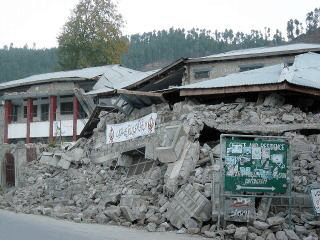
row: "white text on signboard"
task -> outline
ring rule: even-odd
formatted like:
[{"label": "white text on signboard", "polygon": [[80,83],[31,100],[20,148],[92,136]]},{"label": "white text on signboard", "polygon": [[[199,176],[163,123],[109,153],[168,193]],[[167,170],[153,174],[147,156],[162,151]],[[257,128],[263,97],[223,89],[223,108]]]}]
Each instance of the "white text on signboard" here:
[{"label": "white text on signboard", "polygon": [[155,125],[157,117],[157,113],[152,113],[144,117],[133,121],[117,124],[113,124],[107,125],[106,130],[106,142],[107,144],[125,141],[136,138],[141,136],[145,136],[150,134],[155,133]]}]

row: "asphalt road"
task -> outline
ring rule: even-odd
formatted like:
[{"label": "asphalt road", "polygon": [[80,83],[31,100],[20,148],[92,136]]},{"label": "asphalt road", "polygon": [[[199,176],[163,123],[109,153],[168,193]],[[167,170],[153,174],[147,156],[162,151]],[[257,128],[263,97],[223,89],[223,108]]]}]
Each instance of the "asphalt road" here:
[{"label": "asphalt road", "polygon": [[157,232],[153,233],[119,226],[92,224],[75,223],[51,218],[43,216],[33,215],[29,215],[0,210],[0,240],[78,240],[157,240],[193,240],[206,239],[201,237],[184,234],[178,234],[174,232]]}]

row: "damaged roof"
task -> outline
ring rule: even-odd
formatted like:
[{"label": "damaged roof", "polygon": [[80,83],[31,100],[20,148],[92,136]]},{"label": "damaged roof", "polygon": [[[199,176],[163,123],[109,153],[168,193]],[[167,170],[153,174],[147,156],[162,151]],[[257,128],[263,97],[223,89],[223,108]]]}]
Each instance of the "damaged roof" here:
[{"label": "damaged roof", "polygon": [[233,59],[244,58],[264,56],[285,55],[292,54],[300,54],[310,52],[320,52],[320,44],[314,44],[296,43],[298,44],[293,44],[271,47],[264,47],[244,49],[236,50],[218,54],[211,55],[203,57],[195,58],[189,58],[188,62],[214,61],[217,60],[229,60]]},{"label": "damaged roof", "polygon": [[100,76],[105,73],[111,76],[128,72],[135,71],[130,69],[123,67],[119,65],[105,65],[107,66],[93,67],[80,69],[68,71],[64,71],[48,73],[35,75],[25,78],[2,83],[0,85],[0,90],[19,86],[24,85],[30,85],[34,84],[51,82],[58,81],[68,81],[68,80],[72,81],[77,80],[77,81],[82,80],[92,79]]},{"label": "damaged roof", "polygon": [[97,94],[110,92],[114,90],[115,89],[119,89],[124,88],[130,85],[140,81],[145,78],[153,74],[159,70],[156,70],[145,72],[138,71],[130,69],[125,70],[127,71],[121,70],[123,71],[111,72],[107,72],[102,75],[98,81],[94,86],[92,91],[88,92],[87,95],[93,95]]},{"label": "damaged roof", "polygon": [[[217,89],[216,93],[230,93],[227,88],[243,87],[243,91],[248,91],[248,86],[252,86],[276,84],[287,83],[304,87],[320,89],[320,54],[312,53],[307,53],[296,56],[295,59],[294,64],[289,67],[283,65],[283,64],[266,67],[249,71],[231,74],[223,77],[208,80],[174,88],[181,90],[181,96],[194,95],[205,95],[210,93],[200,89]],[[234,88],[232,91],[236,92]],[[211,95],[214,92],[210,92]]]}]

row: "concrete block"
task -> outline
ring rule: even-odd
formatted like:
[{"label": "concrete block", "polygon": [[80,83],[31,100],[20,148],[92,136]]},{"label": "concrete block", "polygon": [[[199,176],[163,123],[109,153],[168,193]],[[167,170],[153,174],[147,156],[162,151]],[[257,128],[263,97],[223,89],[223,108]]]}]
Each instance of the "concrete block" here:
[{"label": "concrete block", "polygon": [[121,210],[120,207],[116,206],[110,206],[112,207],[108,207],[104,212],[104,214],[114,221],[117,222],[118,222],[121,214]]},{"label": "concrete block", "polygon": [[129,207],[125,206],[121,206],[120,208],[123,216],[130,222],[131,222],[135,221],[138,217]]},{"label": "concrete block", "polygon": [[57,163],[57,167],[58,167],[62,168],[66,170],[69,169],[71,162],[67,160],[67,159],[63,157],[64,158],[60,158],[62,159]]},{"label": "concrete block", "polygon": [[197,142],[193,143],[189,141],[186,141],[185,147],[178,161],[168,164],[167,170],[164,177],[165,183],[165,190],[169,192],[175,193],[177,190],[177,186],[185,184],[190,174],[195,168],[197,161],[198,163],[199,157],[200,147],[199,142]]},{"label": "concrete block", "polygon": [[240,227],[238,228],[237,228],[235,233],[234,235],[234,239],[237,240],[246,240],[247,238],[248,232],[248,228],[246,227]]},{"label": "concrete block", "polygon": [[125,195],[121,197],[120,203],[120,207],[121,211],[128,221],[132,222],[135,220],[140,219],[147,210],[147,205],[145,201],[141,199],[140,195]]},{"label": "concrete block", "polygon": [[111,153],[101,156],[97,158],[91,157],[92,162],[94,163],[98,163],[98,164],[102,163],[111,162],[114,160],[118,160],[121,154],[119,153],[121,152],[114,152],[116,153]]},{"label": "concrete block", "polygon": [[211,204],[209,200],[205,197],[198,191],[189,184],[179,190],[175,195],[168,207],[166,217],[170,220],[171,224],[180,229],[182,226],[188,219],[193,218],[199,221],[208,221],[211,217]]},{"label": "concrete block", "polygon": [[164,136],[164,140],[162,144],[162,147],[157,147],[156,150],[159,161],[165,163],[169,163],[177,161],[181,155],[186,137],[182,138],[181,137],[186,135],[182,127],[182,125],[176,125],[174,126],[170,126],[166,127],[166,132]]},{"label": "concrete block", "polygon": [[45,164],[47,165],[56,167],[60,159],[59,158],[54,156],[53,153],[45,152],[43,152],[41,158],[40,157],[40,162],[41,164]]}]

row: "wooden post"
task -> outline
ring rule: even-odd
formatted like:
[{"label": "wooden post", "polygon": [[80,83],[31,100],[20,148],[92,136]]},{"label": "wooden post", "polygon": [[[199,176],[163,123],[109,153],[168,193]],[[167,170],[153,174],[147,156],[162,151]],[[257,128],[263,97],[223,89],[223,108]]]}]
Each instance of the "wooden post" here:
[{"label": "wooden post", "polygon": [[8,125],[11,123],[12,119],[12,104],[10,100],[5,100],[5,106],[4,104],[5,110],[5,117],[4,121],[5,119],[4,130],[4,143],[9,143],[8,132]]},{"label": "wooden post", "polygon": [[33,119],[33,100],[30,98],[28,98],[27,103],[27,126],[26,141],[27,145],[29,143],[31,143],[30,130],[30,125]]},{"label": "wooden post", "polygon": [[50,104],[49,109],[50,107],[49,119],[50,123],[49,124],[49,138],[50,144],[53,140],[54,142],[53,129],[53,122],[55,121],[56,113],[57,101],[56,103],[57,99],[56,96],[50,96]]},{"label": "wooden post", "polygon": [[79,112],[79,104],[78,100],[76,96],[74,96],[73,101],[73,141],[76,141],[77,139],[77,123]]}]

